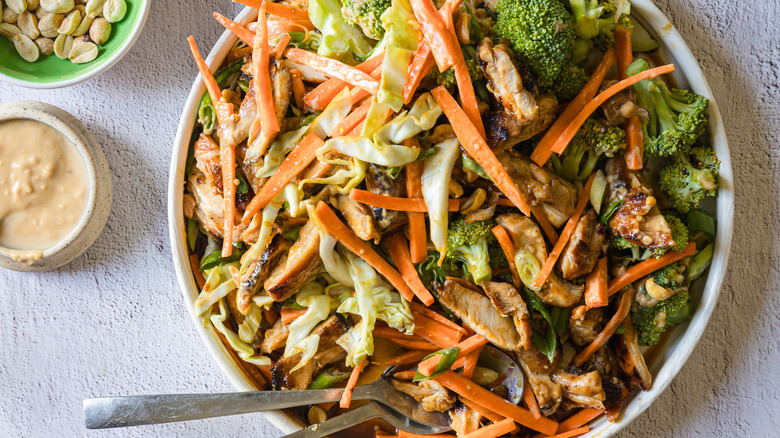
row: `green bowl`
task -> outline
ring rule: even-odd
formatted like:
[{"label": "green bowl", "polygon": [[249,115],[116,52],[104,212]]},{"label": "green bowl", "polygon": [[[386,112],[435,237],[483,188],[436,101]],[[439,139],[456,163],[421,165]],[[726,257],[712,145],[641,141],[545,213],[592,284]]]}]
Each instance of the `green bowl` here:
[{"label": "green bowl", "polygon": [[99,55],[94,61],[83,64],[75,64],[67,60],[60,59],[54,55],[40,57],[38,61],[30,63],[21,58],[18,54],[12,42],[8,38],[0,37],[0,79],[12,84],[30,88],[47,89],[66,87],[76,84],[91,78],[106,70],[116,63],[132,46],[138,37],[146,21],[151,0],[127,0],[127,13],[124,19],[120,22],[112,24],[112,33],[107,43],[99,47]]}]

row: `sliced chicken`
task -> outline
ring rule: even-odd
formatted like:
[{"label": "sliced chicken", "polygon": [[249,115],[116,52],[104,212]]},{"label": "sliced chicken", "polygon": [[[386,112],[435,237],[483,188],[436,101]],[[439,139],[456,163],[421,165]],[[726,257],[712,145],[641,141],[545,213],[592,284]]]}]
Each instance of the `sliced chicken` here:
[{"label": "sliced chicken", "polygon": [[281,358],[272,368],[272,382],[274,390],[291,389],[307,389],[312,380],[314,374],[330,363],[346,359],[346,352],[336,343],[337,339],[347,332],[349,327],[346,321],[337,315],[333,315],[315,328],[312,333],[320,336],[318,349],[315,355],[307,364],[295,371],[290,371],[300,362],[301,353]]},{"label": "sliced chicken", "polygon": [[576,312],[581,309],[579,307],[572,312],[568,325],[571,341],[578,347],[583,347],[590,344],[597,336],[603,326],[603,311],[599,308],[589,309],[585,308],[583,312]]},{"label": "sliced chicken", "polygon": [[195,166],[203,173],[210,183],[216,187],[221,195],[223,185],[222,170],[219,146],[208,136],[201,134],[199,138],[194,145],[194,152]]},{"label": "sliced chicken", "polygon": [[247,181],[252,189],[253,193],[258,193],[264,184],[265,178],[261,178],[257,176],[258,172],[261,168],[263,164],[261,159],[250,160],[246,158],[248,146],[246,142],[239,143],[235,149],[237,161],[241,170],[246,177]]},{"label": "sliced chicken", "polygon": [[374,219],[369,207],[354,200],[346,195],[338,195],[336,205],[345,218],[350,228],[364,241],[373,240],[378,244],[381,238]]},{"label": "sliced chicken", "polygon": [[646,391],[649,390],[652,384],[652,375],[647,366],[643,355],[638,344],[636,329],[633,324],[629,315],[624,322],[625,330],[623,334],[615,336],[613,344],[617,355],[619,364],[628,378],[630,386],[634,387],[638,386]]},{"label": "sliced chicken", "polygon": [[516,352],[516,357],[524,372],[541,411],[544,415],[548,416],[554,413],[558,408],[562,400],[562,388],[560,384],[552,380],[550,376],[553,366],[544,354],[543,354],[532,344],[530,349]]},{"label": "sliced chicken", "polygon": [[609,194],[609,203],[619,200],[623,200],[623,205],[615,212],[609,223],[612,233],[622,237],[628,241],[642,247],[653,248],[667,247],[675,245],[670,229],[666,221],[656,206],[656,200],[651,189],[644,182],[640,174],[627,168],[625,161],[622,157],[616,157],[608,160],[605,169],[607,174]]},{"label": "sliced chicken", "polygon": [[[405,190],[386,172],[385,168],[369,163],[366,170],[366,176],[365,180],[368,191],[383,195],[397,197],[403,197]],[[406,214],[401,212],[372,207],[374,218],[381,231],[386,231],[392,226],[406,221]]]},{"label": "sliced chicken", "polygon": [[484,38],[478,49],[479,62],[487,80],[487,87],[504,107],[507,113],[515,118],[518,123],[524,125],[536,119],[538,115],[538,107],[534,96],[537,91],[533,75],[529,67],[518,59],[512,50],[505,43],[494,45],[491,38]]},{"label": "sliced chicken", "polygon": [[570,183],[564,180],[548,170],[540,167],[523,155],[514,151],[508,151],[497,156],[501,163],[506,169],[514,182],[530,204],[540,206],[553,226],[559,229],[568,219],[574,210],[578,193],[577,189]]},{"label": "sliced chicken", "polygon": [[292,243],[280,234],[276,234],[272,239],[268,246],[263,250],[258,258],[250,262],[246,271],[243,275],[238,290],[238,307],[242,314],[247,314],[250,308],[250,304],[252,299],[261,289],[263,283],[269,276],[273,267],[277,265],[291,247]]},{"label": "sliced chicken", "polygon": [[283,324],[281,319],[278,319],[271,328],[266,331],[260,348],[262,353],[269,354],[285,346],[289,335],[289,330],[287,325]]},{"label": "sliced chicken", "polygon": [[272,97],[274,105],[276,116],[282,130],[284,132],[284,120],[288,110],[292,93],[292,85],[290,72],[285,62],[271,58],[270,65],[271,87]]},{"label": "sliced chicken", "polygon": [[[523,349],[528,342],[522,337],[526,332],[524,326],[518,329],[513,318],[503,316],[493,305],[490,298],[474,290],[467,288],[452,280],[448,279],[438,289],[439,296],[441,303],[461,319],[466,326],[483,336],[495,345],[502,349],[515,351]],[[519,331],[523,329],[523,335]]]},{"label": "sliced chicken", "polygon": [[320,234],[313,222],[309,220],[300,230],[298,239],[292,246],[287,254],[272,271],[264,283],[265,290],[275,301],[282,302],[294,294],[301,287],[312,279],[319,272],[323,265],[322,261],[319,255]]},{"label": "sliced chicken", "polygon": [[[243,324],[245,319],[245,314],[239,310],[237,302],[237,291],[234,290],[226,296],[226,302],[231,316],[237,326]],[[266,328],[268,327],[268,323],[262,318],[259,329],[255,333],[254,339],[251,343],[255,348],[259,348],[264,340],[263,336]],[[245,312],[249,314],[249,311]]]},{"label": "sliced chicken", "polygon": [[553,271],[549,275],[547,280],[541,290],[536,292],[539,297],[547,304],[558,307],[562,307],[566,308],[573,307],[579,303],[584,291],[584,285],[578,285],[562,279],[557,273]]},{"label": "sliced chicken", "polygon": [[297,69],[301,74],[302,80],[306,82],[320,83],[325,81],[329,79],[326,75],[315,69],[307,65],[297,63],[289,59],[285,59],[284,61],[286,65],[289,69]]},{"label": "sliced chicken", "polygon": [[456,400],[455,396],[451,395],[447,389],[441,384],[434,380],[428,380],[422,381],[417,384],[390,379],[390,382],[394,388],[411,396],[417,401],[421,403],[423,410],[431,412],[446,412],[452,408]]},{"label": "sliced chicken", "polygon": [[519,293],[513,286],[507,283],[495,282],[488,281],[481,284],[486,294],[494,306],[502,316],[507,316],[512,318],[519,335],[521,344],[526,349],[530,347],[532,336],[530,315],[526,305]]},{"label": "sliced chicken", "polygon": [[512,148],[519,143],[525,141],[546,130],[556,120],[558,103],[557,99],[551,92],[535,96],[538,108],[538,114],[535,119],[525,124],[519,123],[513,116],[502,110],[491,111],[485,117],[485,125],[488,145],[498,154]]},{"label": "sliced chicken", "polygon": [[598,260],[605,252],[607,248],[607,227],[601,224],[595,211],[591,209],[581,216],[559,259],[558,265],[562,273],[563,278],[571,280],[589,274],[595,266]]},{"label": "sliced chicken", "polygon": [[[637,94],[633,87],[628,87],[607,100],[601,107],[608,122],[614,126],[621,126],[631,118],[636,116],[644,118],[645,120],[649,119],[649,114],[647,110],[637,105]],[[601,89],[604,90],[617,83],[616,79],[603,82]]]},{"label": "sliced chicken", "polygon": [[480,423],[481,415],[471,408],[461,403],[455,410],[450,411],[451,425],[452,429],[456,432],[456,436],[460,437],[464,437],[480,428]]},{"label": "sliced chicken", "polygon": [[252,125],[258,116],[258,111],[256,99],[256,90],[254,85],[254,81],[250,81],[248,89],[239,108],[239,118],[233,130],[233,136],[234,144],[239,144],[245,141],[249,136]]},{"label": "sliced chicken", "polygon": [[604,409],[603,401],[606,397],[602,384],[601,377],[598,371],[594,371],[582,374],[576,374],[563,369],[559,369],[552,373],[551,377],[553,381],[560,384],[565,397],[581,406],[585,406],[596,409]]},{"label": "sliced chicken", "polygon": [[[224,220],[224,200],[220,190],[213,184],[208,179],[196,166],[191,173],[188,183],[188,190],[195,200],[196,204],[193,213],[193,217],[211,234],[217,238],[223,238]],[[234,232],[233,242],[236,243],[246,227],[240,223],[241,214],[237,214]]]}]

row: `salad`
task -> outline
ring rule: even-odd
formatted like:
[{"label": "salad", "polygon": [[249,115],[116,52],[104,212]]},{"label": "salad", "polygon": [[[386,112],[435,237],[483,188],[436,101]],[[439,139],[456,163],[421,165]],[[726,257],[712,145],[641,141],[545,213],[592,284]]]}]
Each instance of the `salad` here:
[{"label": "salad", "polygon": [[[653,379],[645,360],[672,330],[696,312],[692,284],[706,272],[714,251],[715,219],[699,207],[705,198],[717,196],[719,160],[703,137],[708,123],[708,99],[676,87],[648,32],[631,20],[628,0],[289,0],[279,3],[239,0],[259,11],[257,20],[245,26],[214,12],[216,20],[238,37],[218,71],[211,73],[191,36],[188,43],[206,86],[186,167],[184,206],[192,271],[201,290],[194,307],[205,325],[213,327],[246,375],[265,391],[346,387],[340,404],[300,410],[304,420],[315,424],[350,407],[352,389],[393,367],[392,385],[418,400],[426,410],[449,412],[455,436],[575,436],[588,432],[588,423],[603,414],[614,423],[632,390],[649,390]],[[508,401],[505,377],[479,355],[488,344],[508,353],[522,369],[526,382],[521,403]],[[393,436],[394,431],[377,424],[371,435]]]}]

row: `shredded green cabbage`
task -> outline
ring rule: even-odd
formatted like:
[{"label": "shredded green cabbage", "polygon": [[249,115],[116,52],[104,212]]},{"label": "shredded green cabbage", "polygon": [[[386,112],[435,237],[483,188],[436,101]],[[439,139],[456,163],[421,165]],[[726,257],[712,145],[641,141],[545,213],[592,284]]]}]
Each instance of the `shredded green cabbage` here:
[{"label": "shredded green cabbage", "polygon": [[438,151],[432,156],[423,161],[424,170],[421,178],[423,195],[429,214],[431,239],[437,251],[442,254],[446,253],[447,243],[447,233],[449,214],[448,206],[449,192],[449,185],[453,168],[460,154],[459,142],[457,138],[451,138],[436,144]]},{"label": "shredded green cabbage", "polygon": [[238,354],[241,359],[250,363],[261,366],[268,366],[272,364],[270,358],[261,355],[256,357],[254,348],[249,344],[245,342],[234,332],[226,327],[224,323],[229,316],[229,312],[225,303],[225,299],[219,299],[219,307],[220,313],[217,315],[211,315],[209,319],[214,328],[225,337],[230,345]]},{"label": "shredded green cabbage", "polygon": [[416,20],[408,0],[392,0],[391,5],[381,16],[381,20],[386,33],[384,39],[387,45],[385,57],[382,69],[382,76],[379,90],[377,96],[379,102],[388,106],[396,112],[400,110],[404,104],[403,93],[407,78],[408,69],[415,51],[419,43],[419,25]]},{"label": "shredded green cabbage", "polygon": [[202,315],[211,310],[211,307],[237,287],[229,270],[231,266],[238,268],[238,262],[233,262],[213,268],[204,272],[206,275],[206,283],[195,301],[194,306],[196,314]]},{"label": "shredded green cabbage", "polygon": [[309,336],[316,325],[328,318],[330,311],[330,296],[326,294],[323,286],[315,280],[303,286],[296,294],[295,298],[297,305],[308,308],[306,312],[288,325],[289,334],[284,353],[284,357],[288,357],[298,352],[302,352],[302,359],[293,369],[293,371],[305,365],[316,352],[319,340],[319,335]]},{"label": "shredded green cabbage", "polygon": [[358,27],[348,24],[341,14],[341,4],[339,0],[310,0],[308,6],[309,18],[315,26],[323,34],[318,50],[318,54],[332,58],[342,58],[349,54],[358,57],[365,57],[371,51],[372,47],[368,39]]},{"label": "shredded green cabbage", "polygon": [[524,285],[531,290],[537,291],[541,288],[534,286],[534,283],[541,269],[541,263],[529,250],[522,248],[515,252],[514,262],[520,278]]}]

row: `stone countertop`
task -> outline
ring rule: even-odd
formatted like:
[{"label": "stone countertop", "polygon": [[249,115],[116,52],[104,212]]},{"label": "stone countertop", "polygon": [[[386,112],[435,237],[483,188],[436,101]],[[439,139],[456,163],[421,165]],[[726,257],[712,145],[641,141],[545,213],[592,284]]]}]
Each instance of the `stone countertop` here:
[{"label": "stone countertop", "polygon": [[[124,430],[86,431],[80,408],[83,398],[105,395],[220,392],[234,390],[203,346],[184,307],[173,270],[167,230],[166,197],[169,159],[180,111],[196,72],[184,39],[193,33],[203,51],[212,46],[223,29],[207,19],[213,9],[233,16],[241,9],[226,0],[212,1],[165,0],[152,2],[149,21],[137,44],[119,64],[92,81],[62,90],[36,91],[0,84],[0,102],[31,98],[56,105],[79,117],[101,142],[112,169],[115,199],[107,228],[91,249],[64,269],[38,274],[0,273],[0,437],[260,436],[273,438],[281,434],[258,414]],[[734,163],[737,208],[732,255],[719,303],[701,342],[674,382],[655,404],[619,435],[624,437],[775,436],[780,428],[780,394],[774,381],[780,378],[780,296],[775,281],[780,282],[778,195],[780,169],[780,0],[767,0],[735,4],[725,0],[656,1],[671,18],[699,60],[723,112]]]}]

